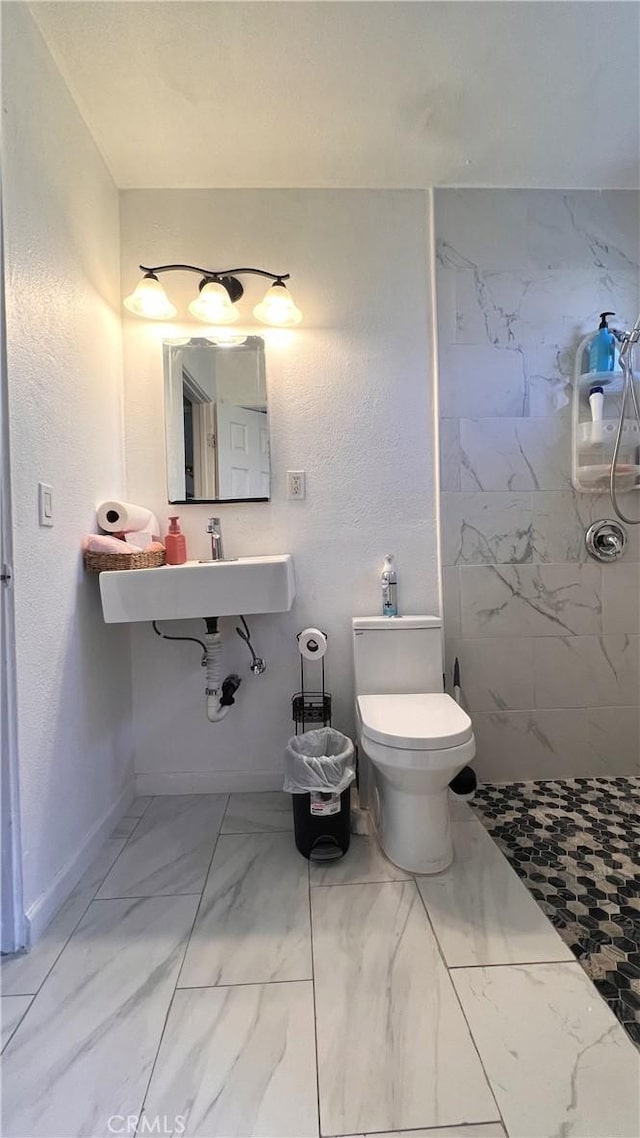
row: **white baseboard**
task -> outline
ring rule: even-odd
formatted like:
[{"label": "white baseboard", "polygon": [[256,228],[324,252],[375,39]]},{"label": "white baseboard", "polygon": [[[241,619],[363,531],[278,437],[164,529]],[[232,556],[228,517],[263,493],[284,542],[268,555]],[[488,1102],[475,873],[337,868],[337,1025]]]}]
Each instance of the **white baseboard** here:
[{"label": "white baseboard", "polygon": [[87,836],[81,848],[56,875],[50,887],[30,906],[25,916],[27,931],[27,947],[33,946],[56,913],[97,855],[114,828],[123,816],[135,797],[135,783],[131,780],[115,803]]},{"label": "white baseboard", "polygon": [[283,778],[282,770],[276,771],[213,771],[136,773],[136,787],[138,796],[218,793],[225,794],[244,792],[262,792],[282,790]]}]

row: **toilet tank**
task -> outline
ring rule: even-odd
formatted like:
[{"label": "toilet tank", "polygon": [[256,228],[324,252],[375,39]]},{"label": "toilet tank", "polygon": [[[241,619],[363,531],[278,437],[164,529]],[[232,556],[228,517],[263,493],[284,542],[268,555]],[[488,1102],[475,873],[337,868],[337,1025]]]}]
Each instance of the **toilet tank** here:
[{"label": "toilet tank", "polygon": [[375,617],[353,619],[353,634],[355,685],[355,694],[408,694],[443,691],[443,663],[441,618],[431,616],[406,616],[397,618]]}]

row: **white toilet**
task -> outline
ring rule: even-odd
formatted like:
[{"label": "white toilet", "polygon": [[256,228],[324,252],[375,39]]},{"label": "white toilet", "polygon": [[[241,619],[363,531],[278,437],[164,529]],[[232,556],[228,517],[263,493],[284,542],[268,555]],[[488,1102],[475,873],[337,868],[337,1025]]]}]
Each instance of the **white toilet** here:
[{"label": "white toilet", "polygon": [[448,783],[476,754],[471,719],[443,689],[442,620],[430,616],[357,618],[353,620],[355,684],[361,801],[370,811],[383,850],[397,866],[420,874],[438,873],[451,863],[453,855],[449,809]]}]

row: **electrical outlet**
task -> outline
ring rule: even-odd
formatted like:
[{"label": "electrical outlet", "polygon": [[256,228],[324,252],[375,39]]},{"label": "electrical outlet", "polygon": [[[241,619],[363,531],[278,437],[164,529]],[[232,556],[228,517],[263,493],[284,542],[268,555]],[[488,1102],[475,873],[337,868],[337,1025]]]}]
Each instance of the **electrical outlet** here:
[{"label": "electrical outlet", "polygon": [[289,499],[295,499],[300,500],[306,497],[306,471],[287,471],[287,495]]}]

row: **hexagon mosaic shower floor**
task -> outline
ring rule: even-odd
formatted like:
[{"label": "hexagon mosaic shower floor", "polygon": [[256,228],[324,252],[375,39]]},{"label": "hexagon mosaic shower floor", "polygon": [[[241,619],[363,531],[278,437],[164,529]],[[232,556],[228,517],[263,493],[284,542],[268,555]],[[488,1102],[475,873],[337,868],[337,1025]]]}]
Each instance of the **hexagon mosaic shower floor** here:
[{"label": "hexagon mosaic shower floor", "polygon": [[640,778],[589,778],[482,786],[472,804],[482,821],[604,997],[634,1043],[640,1047]]}]

